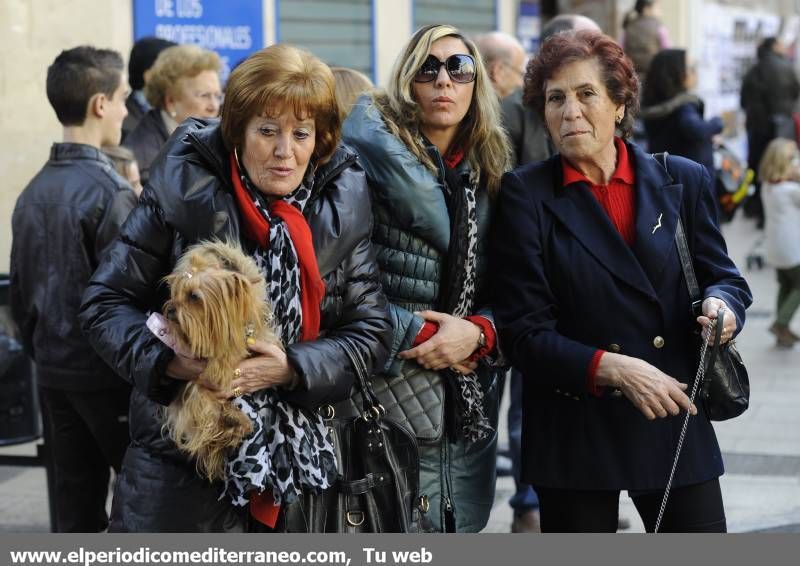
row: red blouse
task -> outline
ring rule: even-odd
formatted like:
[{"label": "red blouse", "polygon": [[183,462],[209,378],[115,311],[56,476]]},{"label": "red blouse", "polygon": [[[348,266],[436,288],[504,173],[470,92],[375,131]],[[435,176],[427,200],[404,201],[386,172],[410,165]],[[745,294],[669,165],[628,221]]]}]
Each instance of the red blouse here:
[{"label": "red blouse", "polygon": [[586,177],[571,165],[562,157],[563,181],[564,187],[580,182],[585,182],[624,240],[629,246],[633,245],[635,238],[635,202],[634,169],[625,144],[620,138],[615,138],[615,144],[617,151],[617,166],[608,184],[594,184]]}]

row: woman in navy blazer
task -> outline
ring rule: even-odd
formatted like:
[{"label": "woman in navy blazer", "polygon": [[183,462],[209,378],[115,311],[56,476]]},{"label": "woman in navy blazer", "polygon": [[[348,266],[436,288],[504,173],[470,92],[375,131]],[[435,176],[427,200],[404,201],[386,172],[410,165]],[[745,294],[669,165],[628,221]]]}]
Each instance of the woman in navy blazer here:
[{"label": "woman in navy blazer", "polygon": [[[593,31],[560,34],[548,40],[527,70],[525,100],[540,111],[559,154],[546,161],[516,169],[504,176],[493,231],[494,312],[504,352],[524,375],[523,478],[533,485],[540,497],[543,532],[616,531],[619,491],[628,490],[648,530],[654,527],[685,411],[692,412],[662,531],[722,532],[727,528],[718,479],[724,468],[714,431],[702,407],[692,405],[686,393],[699,361],[695,329],[709,326],[720,308],[725,306],[722,340],[727,342],[741,329],[751,297],[749,288],[729,257],[715,220],[710,176],[704,167],[680,157],[667,157],[666,170],[658,160],[626,141],[638,106],[638,85],[632,65],[612,39]],[[674,239],[679,218],[685,228],[699,283],[704,293],[701,316],[693,314]]]}]

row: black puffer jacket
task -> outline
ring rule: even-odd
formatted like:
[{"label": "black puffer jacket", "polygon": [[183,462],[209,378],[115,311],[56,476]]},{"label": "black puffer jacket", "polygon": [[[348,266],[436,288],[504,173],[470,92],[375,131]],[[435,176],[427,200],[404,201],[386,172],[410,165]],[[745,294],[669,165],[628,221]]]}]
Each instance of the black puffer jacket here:
[{"label": "black puffer jacket", "polygon": [[[145,326],[146,310],[160,310],[168,294],[161,277],[169,273],[180,254],[190,245],[206,238],[240,240],[240,217],[229,180],[228,159],[216,120],[206,122],[190,119],[174,133],[155,165],[139,204],[122,230],[120,240],[95,274],[86,293],[81,316],[86,333],[101,355],[124,377],[134,383],[130,417],[132,439],[115,492],[111,531],[202,531],[241,530],[241,516],[226,499],[218,501],[222,486],[201,481],[194,467],[161,432],[161,406],[169,403],[184,382],[165,377],[165,367],[174,355]],[[305,212],[310,227],[319,267],[327,290],[322,308],[321,339],[293,344],[287,348],[288,359],[300,377],[298,387],[284,394],[286,399],[309,409],[347,398],[355,373],[341,343],[345,340],[360,350],[371,369],[383,367],[388,355],[392,329],[370,242],[371,210],[364,174],[352,153],[341,147],[330,161],[316,172],[312,195]]]},{"label": "black puffer jacket", "polygon": [[136,197],[129,184],[117,174],[107,157],[97,148],[79,143],[57,143],[52,146],[49,160],[19,197],[12,216],[13,240],[11,253],[10,302],[13,317],[19,328],[26,351],[36,362],[38,384],[63,390],[82,391],[127,387],[97,355],[81,331],[78,319],[81,297],[92,274],[111,245],[125,219],[136,203]]}]

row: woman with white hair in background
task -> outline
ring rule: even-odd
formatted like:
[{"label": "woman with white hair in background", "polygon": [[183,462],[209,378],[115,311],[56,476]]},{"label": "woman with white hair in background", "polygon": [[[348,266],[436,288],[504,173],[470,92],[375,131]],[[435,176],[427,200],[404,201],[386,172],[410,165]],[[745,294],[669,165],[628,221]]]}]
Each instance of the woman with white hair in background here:
[{"label": "woman with white hair in background", "polygon": [[173,132],[187,117],[214,118],[218,116],[222,100],[222,94],[219,75],[223,64],[215,52],[192,45],[176,45],[162,51],[149,71],[148,81],[144,88],[145,96],[152,107],[124,140],[124,145],[133,151],[140,169],[142,185],[147,182],[151,165],[162,147]]}]

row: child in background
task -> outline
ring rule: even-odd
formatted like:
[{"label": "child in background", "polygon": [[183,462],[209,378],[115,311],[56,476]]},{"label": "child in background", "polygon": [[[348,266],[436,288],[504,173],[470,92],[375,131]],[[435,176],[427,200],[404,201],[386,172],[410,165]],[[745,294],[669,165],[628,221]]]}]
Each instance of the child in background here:
[{"label": "child in background", "polygon": [[800,152],[795,141],[781,138],[777,138],[769,144],[760,163],[759,174],[761,180],[766,222],[765,227],[767,261],[776,268],[779,287],[776,310],[776,319],[769,330],[776,336],[778,348],[791,348],[800,338],[789,329],[790,321],[800,305]]},{"label": "child in background", "polygon": [[138,199],[141,194],[143,189],[138,164],[132,151],[124,146],[103,146],[102,151],[109,157],[113,164],[116,171],[129,182]]}]

